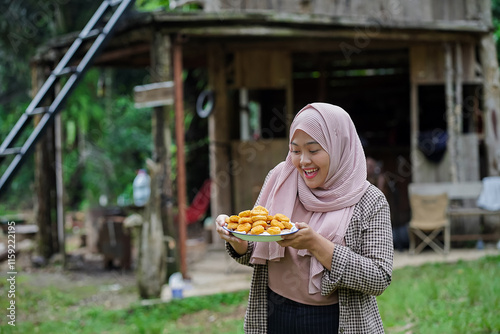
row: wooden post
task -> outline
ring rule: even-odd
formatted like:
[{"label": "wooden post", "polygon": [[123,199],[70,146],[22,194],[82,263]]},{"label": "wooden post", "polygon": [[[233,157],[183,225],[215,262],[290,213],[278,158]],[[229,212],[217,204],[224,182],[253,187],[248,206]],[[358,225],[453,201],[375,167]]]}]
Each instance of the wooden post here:
[{"label": "wooden post", "polygon": [[[215,100],[214,110],[209,117],[209,142],[210,176],[212,181],[211,208],[211,214],[214,220],[220,214],[232,214],[231,185],[231,177],[229,153],[230,149],[230,136],[227,100],[226,70],[225,61],[225,53],[221,46],[215,44],[210,47],[208,58],[209,78],[209,85],[214,92]],[[223,247],[222,240],[218,237],[214,227],[212,239],[215,247]]]},{"label": "wooden post", "polygon": [[412,182],[420,182],[418,173],[417,175],[418,168],[417,168],[420,164],[418,152],[418,144],[419,126],[418,103],[418,85],[411,78],[410,89],[410,120],[411,124],[410,143],[410,152],[412,171]]},{"label": "wooden post", "polygon": [[419,114],[418,91],[418,73],[415,69],[419,63],[420,59],[420,52],[421,48],[413,46],[409,49],[410,73],[410,94],[409,98],[410,102],[410,157],[411,177],[411,181],[415,183],[418,182],[422,182],[421,174],[419,171],[422,163],[421,156],[418,151],[418,138],[420,126],[419,123]]},{"label": "wooden post", "polygon": [[[37,251],[47,260],[59,250],[57,223],[57,196],[55,162],[55,154],[54,125],[49,125],[44,136],[37,142],[35,150],[35,194],[36,198],[35,207],[35,220],[39,228],[38,237],[38,247]],[[46,66],[40,65],[35,65],[32,69],[32,96],[35,96],[37,92],[43,84],[51,71]],[[35,119],[35,125],[42,118],[38,115]]]},{"label": "wooden post", "polygon": [[[293,76],[292,74],[293,70],[292,59],[291,61],[292,56],[289,52],[288,57],[288,77],[286,83],[286,110],[284,110],[286,131],[286,138],[289,138],[289,133],[291,124],[293,120],[295,113],[294,99],[293,90]],[[296,106],[300,108],[304,106],[302,106]]]},{"label": "wooden post", "polygon": [[500,176],[500,87],[499,72],[496,48],[493,33],[489,33],[484,35],[481,40],[480,49],[480,55],[483,71],[482,71],[484,78],[483,88],[485,137],[488,165],[488,176]]},{"label": "wooden post", "polygon": [[465,181],[463,179],[465,173],[464,168],[464,164],[460,163],[464,158],[462,134],[463,132],[463,119],[462,112],[463,88],[462,90],[463,76],[462,49],[460,42],[455,42],[455,102],[453,114],[453,122],[452,129],[455,135],[455,161],[452,161],[456,169],[457,177],[457,182]]},{"label": "wooden post", "polygon": [[183,68],[182,55],[182,46],[180,41],[176,41],[173,46],[174,89],[175,93],[175,128],[177,151],[177,185],[178,217],[178,223],[179,235],[178,244],[180,259],[180,269],[184,278],[187,278],[186,251],[186,241],[187,237],[186,218],[187,199],[186,182],[186,171],[184,149],[184,116],[183,93],[183,85],[182,72]]},{"label": "wooden post", "polygon": [[63,176],[62,149],[62,132],[61,115],[60,113],[55,116],[54,123],[55,155],[55,169],[56,191],[57,202],[56,205],[56,216],[58,236],[59,252],[62,256],[63,266],[67,265],[66,264],[65,251],[64,210],[64,204],[63,193],[64,189]]},{"label": "wooden post", "polygon": [[450,44],[445,42],[445,88],[446,110],[446,114],[448,138],[447,147],[450,157],[450,166],[451,182],[458,182],[457,171],[457,161],[456,142],[457,142],[455,126],[454,101],[453,79],[454,73],[453,67],[452,52]]}]

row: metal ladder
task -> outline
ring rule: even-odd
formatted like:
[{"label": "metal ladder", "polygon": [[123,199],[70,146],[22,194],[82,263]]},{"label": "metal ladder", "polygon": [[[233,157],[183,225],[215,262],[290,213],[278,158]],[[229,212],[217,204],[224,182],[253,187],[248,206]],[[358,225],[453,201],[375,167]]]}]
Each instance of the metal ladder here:
[{"label": "metal ladder", "polygon": [[[62,109],[65,102],[98,54],[110,38],[118,22],[125,12],[134,4],[135,0],[104,0],[97,10],[52,72],[0,146],[0,166],[8,155],[14,157],[0,178],[0,196],[5,192],[6,188],[13,178],[15,173],[19,170],[22,164],[34,148],[37,141],[41,139],[46,129],[53,121],[56,114]],[[63,77],[68,78],[54,98],[49,106],[43,106],[44,100],[52,94],[55,86]],[[77,66],[70,65],[76,55],[84,47],[84,42],[94,39],[92,43]],[[27,127],[34,115],[42,115],[38,124],[30,131]],[[25,133],[30,133],[22,145],[13,147],[18,139]],[[111,16],[104,26],[102,25],[111,11]]]}]

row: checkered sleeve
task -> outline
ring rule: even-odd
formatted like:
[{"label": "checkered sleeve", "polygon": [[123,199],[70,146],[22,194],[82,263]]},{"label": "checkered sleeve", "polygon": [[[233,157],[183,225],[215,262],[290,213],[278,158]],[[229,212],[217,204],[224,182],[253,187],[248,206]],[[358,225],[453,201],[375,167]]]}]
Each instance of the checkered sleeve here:
[{"label": "checkered sleeve", "polygon": [[248,243],[248,248],[246,253],[242,255],[238,254],[228,242],[225,243],[225,247],[228,254],[237,262],[243,265],[253,266],[250,264],[250,260],[254,247],[254,242],[250,241]]}]

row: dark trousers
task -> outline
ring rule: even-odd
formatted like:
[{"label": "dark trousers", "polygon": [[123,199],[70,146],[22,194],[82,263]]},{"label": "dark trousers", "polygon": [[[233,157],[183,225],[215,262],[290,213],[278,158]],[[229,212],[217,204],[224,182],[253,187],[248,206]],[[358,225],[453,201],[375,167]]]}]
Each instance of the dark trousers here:
[{"label": "dark trousers", "polygon": [[283,333],[290,334],[302,334],[313,333],[315,334],[338,333],[339,321],[339,308],[338,304],[319,306],[306,305],[293,301],[275,293],[270,289],[268,289],[268,334],[279,334]]}]

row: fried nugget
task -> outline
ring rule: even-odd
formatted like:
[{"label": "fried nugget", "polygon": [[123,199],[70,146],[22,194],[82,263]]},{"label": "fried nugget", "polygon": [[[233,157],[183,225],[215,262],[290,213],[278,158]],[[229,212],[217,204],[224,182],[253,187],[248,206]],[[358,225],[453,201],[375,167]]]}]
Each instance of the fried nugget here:
[{"label": "fried nugget", "polygon": [[290,219],[286,216],[282,214],[279,213],[274,215],[274,219],[278,220],[282,222],[286,221],[290,221]]},{"label": "fried nugget", "polygon": [[266,211],[260,211],[262,210],[256,211],[252,210],[251,213],[252,216],[265,216],[267,215]]},{"label": "fried nugget", "polygon": [[238,222],[239,224],[243,224],[247,223],[252,224],[253,222],[251,218],[252,217],[243,217],[239,218]]},{"label": "fried nugget", "polygon": [[246,210],[241,212],[237,215],[240,217],[250,217],[251,215],[251,210]]},{"label": "fried nugget", "polygon": [[283,223],[275,219],[273,219],[270,224],[272,228],[273,227],[277,227],[281,229],[280,230],[284,229],[285,227]]},{"label": "fried nugget", "polygon": [[265,221],[267,220],[267,216],[265,215],[255,215],[257,216],[253,216],[251,217],[253,222],[261,220]]},{"label": "fried nugget", "polygon": [[282,222],[286,230],[287,229],[291,229],[293,228],[293,224],[290,222],[288,221],[284,221]]},{"label": "fried nugget", "polygon": [[225,223],[228,224],[230,223],[230,218],[228,217],[225,218]]},{"label": "fried nugget", "polygon": [[262,227],[266,228],[268,227],[267,222],[262,220],[258,220],[258,221],[253,222],[252,227],[260,226],[264,226]]},{"label": "fried nugget", "polygon": [[237,215],[233,215],[229,217],[230,222],[236,223],[238,222],[240,217]]},{"label": "fried nugget", "polygon": [[262,215],[267,216],[269,212],[267,209],[261,206],[256,206],[255,208],[251,210],[251,215],[253,216]]},{"label": "fried nugget", "polygon": [[227,228],[231,230],[233,230],[237,229],[237,228],[239,224],[237,223],[236,223],[231,222],[227,224]]},{"label": "fried nugget", "polygon": [[272,235],[276,235],[281,233],[281,229],[279,227],[273,226],[274,227],[269,227],[267,230],[268,233]]},{"label": "fried nugget", "polygon": [[264,211],[266,212],[266,216],[269,212],[265,207],[258,205],[259,206],[255,206],[253,209],[253,210],[260,211]]},{"label": "fried nugget", "polygon": [[239,232],[247,232],[251,230],[252,226],[250,223],[243,223],[245,224],[240,224],[238,225],[236,230]]},{"label": "fried nugget", "polygon": [[258,235],[259,234],[263,233],[265,230],[265,228],[261,225],[259,225],[254,227],[250,230],[250,234]]}]

